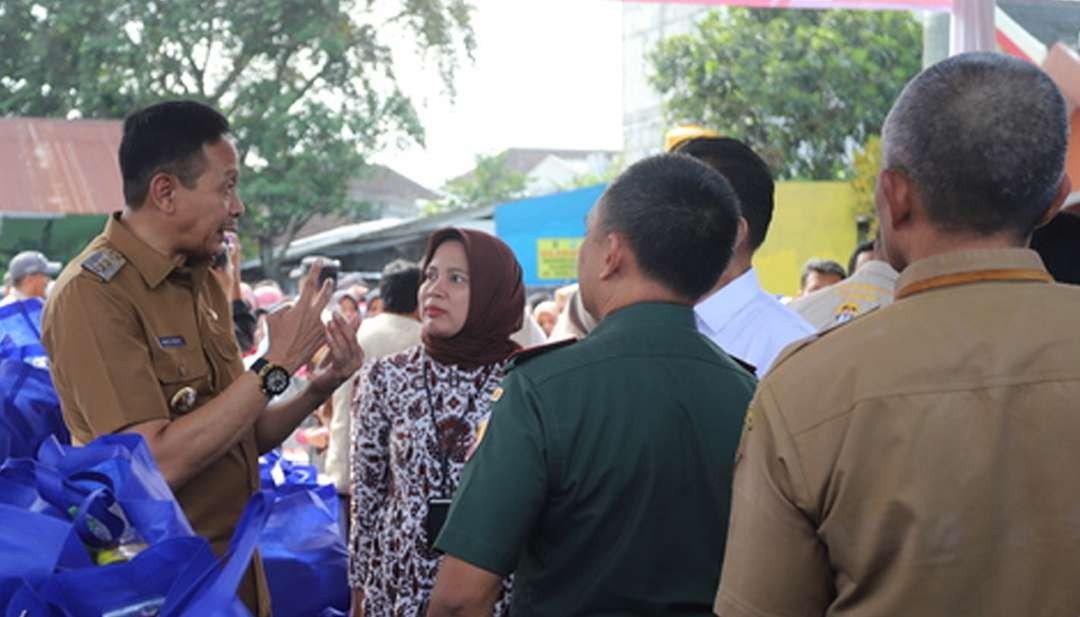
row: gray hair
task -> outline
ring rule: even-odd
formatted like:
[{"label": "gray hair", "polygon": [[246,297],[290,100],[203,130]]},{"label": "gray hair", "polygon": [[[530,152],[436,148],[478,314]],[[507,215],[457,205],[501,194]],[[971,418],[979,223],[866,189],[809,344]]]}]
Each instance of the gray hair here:
[{"label": "gray hair", "polygon": [[984,236],[1008,230],[1029,235],[1053,201],[1062,176],[1067,145],[1068,121],[1065,100],[1049,76],[1030,63],[1001,54],[977,52],[951,57],[923,71],[904,88],[886,119],[883,130],[883,167],[902,170],[914,183],[934,225],[948,232],[973,232]]}]

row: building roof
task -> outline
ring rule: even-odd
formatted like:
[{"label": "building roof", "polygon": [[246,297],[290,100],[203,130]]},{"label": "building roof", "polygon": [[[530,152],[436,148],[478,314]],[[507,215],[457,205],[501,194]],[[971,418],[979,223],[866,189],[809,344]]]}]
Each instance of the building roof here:
[{"label": "building roof", "polygon": [[117,155],[122,132],[122,122],[113,120],[69,120],[34,118],[0,118],[0,187],[0,214],[56,216],[62,214],[107,214],[122,207],[121,176]]},{"label": "building roof", "polygon": [[1005,12],[1023,28],[1047,47],[1051,47],[1056,43],[1063,43],[1072,48],[1077,48],[1080,31],[1080,2],[1073,0],[999,0],[996,6]]},{"label": "building roof", "polygon": [[349,193],[376,201],[387,198],[413,201],[421,199],[437,199],[439,195],[391,168],[380,164],[371,164],[360,174],[349,181]]},{"label": "building roof", "polygon": [[[413,239],[424,238],[436,229],[452,226],[480,229],[494,234],[493,218],[495,206],[488,206],[457,209],[430,216],[407,219],[388,218],[346,225],[307,237],[294,240],[284,252],[283,263],[291,263],[309,255],[319,255],[333,257],[374,251]],[[259,267],[259,260],[253,259],[242,263],[242,269],[247,270]]]},{"label": "building roof", "polygon": [[[564,159],[577,160],[586,159],[594,156],[617,157],[621,152],[609,150],[542,149],[538,148],[508,148],[498,155],[505,156],[507,165],[510,170],[526,175],[546,159],[551,156]],[[471,170],[466,173],[451,179],[450,182],[467,179],[475,172]]]},{"label": "building roof", "polygon": [[[366,167],[355,177],[348,180],[348,194],[351,199],[374,204],[397,203],[413,204],[419,200],[436,200],[439,195],[391,168],[376,163]],[[296,239],[306,238],[327,231],[357,223],[356,218],[341,214],[317,214],[296,233]]]}]

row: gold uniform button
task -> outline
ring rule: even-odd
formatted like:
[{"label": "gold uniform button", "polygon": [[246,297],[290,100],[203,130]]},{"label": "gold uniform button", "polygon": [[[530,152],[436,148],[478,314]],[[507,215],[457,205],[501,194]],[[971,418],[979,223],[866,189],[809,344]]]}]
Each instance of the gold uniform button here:
[{"label": "gold uniform button", "polygon": [[500,400],[502,396],[504,391],[501,387],[497,387],[493,392],[491,396],[491,401],[496,402]]},{"label": "gold uniform button", "polygon": [[195,389],[189,386],[185,386],[176,392],[170,400],[170,406],[175,412],[183,413],[191,410],[194,406],[197,396]]}]

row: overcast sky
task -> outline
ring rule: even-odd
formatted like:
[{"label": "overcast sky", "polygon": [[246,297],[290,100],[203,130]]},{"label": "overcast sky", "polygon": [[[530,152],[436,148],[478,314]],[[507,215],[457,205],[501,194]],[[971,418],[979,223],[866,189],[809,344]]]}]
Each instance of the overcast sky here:
[{"label": "overcast sky", "polygon": [[622,148],[621,3],[616,0],[473,0],[477,46],[475,63],[463,65],[456,78],[457,98],[452,104],[440,92],[437,75],[425,69],[412,53],[399,54],[397,69],[404,88],[413,95],[427,132],[427,149],[385,152],[375,158],[430,188],[438,188],[447,179],[470,170],[476,154],[494,154],[508,147],[527,147],[618,150]]}]

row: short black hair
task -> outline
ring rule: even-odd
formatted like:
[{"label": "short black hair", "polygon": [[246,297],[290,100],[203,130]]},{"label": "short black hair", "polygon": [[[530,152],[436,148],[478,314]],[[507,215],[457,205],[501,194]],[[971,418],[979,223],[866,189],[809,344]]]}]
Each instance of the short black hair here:
[{"label": "short black hair", "polygon": [[859,256],[864,253],[873,251],[875,247],[875,239],[871,238],[858,244],[849,258],[847,272],[849,275],[854,273],[857,265],[857,261]]},{"label": "short black hair", "polygon": [[676,152],[689,155],[707,164],[725,177],[738,197],[742,216],[746,219],[748,228],[747,241],[751,251],[756,251],[764,242],[773,216],[775,184],[769,166],[749,146],[739,140],[727,137],[701,137],[685,141],[677,147]]},{"label": "short black hair", "polygon": [[193,188],[205,168],[206,160],[202,150],[203,145],[213,143],[230,132],[230,125],[226,118],[213,108],[195,101],[167,101],[134,112],[125,119],[119,153],[125,203],[132,208],[138,208],[146,199],[151,179],[159,172],[173,173],[187,188]]},{"label": "short black hair", "polygon": [[630,167],[611,183],[600,199],[600,216],[594,224],[604,231],[615,231],[625,236],[643,274],[687,300],[697,300],[714,286],[731,258],[738,225],[738,199],[725,177],[698,160],[683,154],[663,154],[641,160]]},{"label": "short black hair", "polygon": [[810,273],[814,272],[824,275],[833,275],[837,276],[842,280],[846,278],[847,274],[842,265],[835,261],[816,258],[812,258],[804,266],[800,279],[800,288],[805,288]]},{"label": "short black hair", "polygon": [[416,311],[418,302],[417,294],[421,283],[421,268],[415,263],[399,259],[391,262],[384,267],[379,285],[379,295],[383,301],[384,311],[392,313],[408,315]]},{"label": "short black hair", "polygon": [[1068,134],[1068,115],[1065,100],[1051,78],[1034,64],[998,53],[975,52],[954,56],[925,69],[904,88],[884,123],[882,147],[883,167],[903,172],[914,182],[932,224],[946,232],[988,235],[1010,231],[1023,238],[1030,234],[1055,199],[1063,172]]}]

